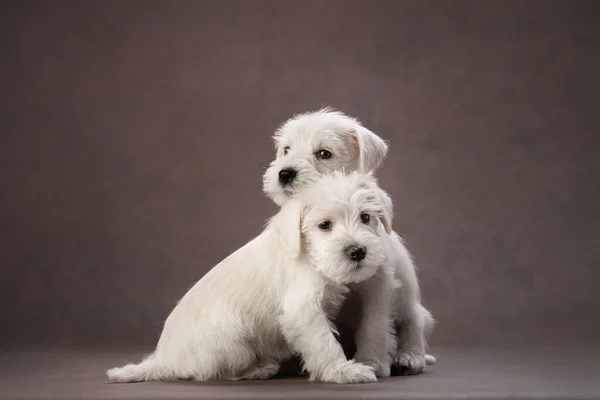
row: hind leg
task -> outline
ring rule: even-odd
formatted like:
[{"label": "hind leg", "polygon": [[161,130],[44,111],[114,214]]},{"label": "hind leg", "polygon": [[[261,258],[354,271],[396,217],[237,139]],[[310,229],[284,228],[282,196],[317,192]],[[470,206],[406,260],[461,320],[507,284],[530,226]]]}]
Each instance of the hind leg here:
[{"label": "hind leg", "polygon": [[256,364],[256,355],[253,350],[242,341],[235,342],[230,341],[227,348],[223,347],[218,348],[214,347],[208,351],[196,354],[196,365],[191,379],[198,381],[219,380],[237,380],[239,376],[244,375],[246,371],[250,371]]}]

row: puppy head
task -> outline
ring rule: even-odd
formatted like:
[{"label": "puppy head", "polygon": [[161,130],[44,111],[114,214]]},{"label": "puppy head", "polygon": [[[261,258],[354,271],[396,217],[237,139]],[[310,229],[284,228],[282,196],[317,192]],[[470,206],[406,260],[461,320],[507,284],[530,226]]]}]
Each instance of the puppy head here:
[{"label": "puppy head", "polygon": [[286,122],[275,132],[276,158],[270,165],[263,176],[263,191],[280,206],[320,176],[335,171],[343,171],[347,173],[358,171],[366,173],[376,170],[387,153],[388,146],[381,138],[361,125],[359,121],[340,112],[327,108],[321,110],[297,115]]},{"label": "puppy head", "polygon": [[378,186],[371,174],[333,172],[315,179],[311,185],[288,201],[271,221],[271,226],[279,233],[282,243],[292,258],[303,258],[323,275],[337,283],[344,284],[363,281],[373,276],[377,270],[386,260],[382,238],[391,231],[391,200]]}]

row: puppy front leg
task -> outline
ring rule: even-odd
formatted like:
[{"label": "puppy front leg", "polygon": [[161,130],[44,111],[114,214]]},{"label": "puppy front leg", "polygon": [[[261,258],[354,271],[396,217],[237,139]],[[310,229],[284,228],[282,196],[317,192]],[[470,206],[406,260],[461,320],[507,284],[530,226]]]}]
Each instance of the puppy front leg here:
[{"label": "puppy front leg", "polygon": [[308,293],[295,293],[287,296],[284,302],[280,323],[283,333],[291,347],[302,356],[305,369],[309,372],[309,379],[334,383],[367,383],[378,381],[372,367],[346,359],[342,348],[333,333],[334,329],[323,308],[318,295]]},{"label": "puppy front leg", "polygon": [[396,349],[396,340],[390,314],[393,291],[396,285],[391,274],[386,274],[385,269],[381,268],[373,278],[358,284],[353,288],[359,293],[362,310],[362,316],[360,324],[355,336],[355,340],[357,348],[355,359],[373,367],[378,377],[389,377],[392,357]]}]

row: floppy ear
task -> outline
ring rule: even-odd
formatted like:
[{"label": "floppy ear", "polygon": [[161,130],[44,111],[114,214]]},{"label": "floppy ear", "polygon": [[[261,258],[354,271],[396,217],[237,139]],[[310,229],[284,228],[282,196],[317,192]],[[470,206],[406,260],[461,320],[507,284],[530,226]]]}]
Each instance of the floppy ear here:
[{"label": "floppy ear", "polygon": [[361,172],[366,173],[376,170],[381,164],[388,151],[388,146],[384,140],[374,133],[364,127],[359,125],[353,135],[353,137],[359,149],[359,167]]},{"label": "floppy ear", "polygon": [[281,241],[281,244],[286,247],[291,258],[295,259],[301,254],[301,228],[304,211],[304,205],[298,200],[292,198],[280,208],[280,212],[273,217],[268,225],[272,226],[279,236]]},{"label": "floppy ear", "polygon": [[390,197],[386,192],[379,188],[376,189],[382,205],[382,211],[379,217],[387,233],[392,234],[393,206],[392,201]]},{"label": "floppy ear", "polygon": [[381,207],[379,211],[378,216],[387,233],[390,234],[392,233],[393,208],[393,203],[390,196],[384,190],[379,187],[377,180],[372,172],[369,172],[366,176],[364,182],[365,186],[375,194],[377,198],[377,201]]}]

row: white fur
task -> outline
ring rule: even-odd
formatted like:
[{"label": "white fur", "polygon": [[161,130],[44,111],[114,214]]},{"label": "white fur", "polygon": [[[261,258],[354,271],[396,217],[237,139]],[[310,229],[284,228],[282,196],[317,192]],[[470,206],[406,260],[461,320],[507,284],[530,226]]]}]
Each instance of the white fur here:
[{"label": "white fur", "polygon": [[[263,176],[263,191],[279,205],[284,205],[291,199],[301,193],[315,180],[321,176],[336,171],[369,173],[377,169],[388,152],[388,146],[379,136],[362,126],[359,121],[335,110],[327,108],[321,110],[297,115],[286,122],[275,132],[276,158],[270,165]],[[426,336],[433,327],[434,321],[429,311],[422,306],[419,286],[414,265],[410,255],[399,236],[388,227],[390,252],[387,256],[388,264],[401,286],[394,291],[394,304],[392,314],[398,339],[397,350],[393,362],[406,374],[413,374],[421,372],[425,366],[435,364],[436,360],[433,356],[426,354]],[[384,318],[381,313],[385,306],[379,307],[373,297],[377,293],[365,283],[357,289],[363,302],[366,313],[356,337],[357,345],[356,359],[360,361],[373,345],[363,337],[374,329],[370,324],[380,324],[379,319]],[[386,193],[378,188],[375,181],[370,181],[369,185],[373,191],[377,192],[386,209],[387,220],[391,226],[393,213],[392,202]],[[298,173],[292,182],[282,185],[278,180],[279,170],[291,168]],[[333,155],[328,159],[320,159],[317,155],[323,149],[327,150]]]},{"label": "white fur", "polygon": [[[337,312],[349,286],[368,281],[370,287],[379,293],[373,297],[374,308],[390,307],[394,281],[392,272],[385,268],[389,245],[382,221],[388,217],[378,195],[372,189],[373,177],[362,174],[346,175],[339,173],[315,179],[313,184],[285,204],[260,235],[232,254],[212,269],[185,294],[167,319],[155,352],[140,363],[109,370],[107,374],[111,382],[128,382],[179,379],[209,380],[220,379],[268,379],[278,371],[280,363],[295,353],[300,355],[311,380],[338,383],[356,383],[373,382],[388,369],[395,343],[389,312],[375,316],[370,329],[363,334],[366,339],[372,338],[378,344],[361,353],[361,362],[347,360],[335,336],[335,329],[330,320]],[[367,252],[361,262],[352,261],[345,252],[350,245],[363,245]],[[325,220],[331,221],[331,229],[324,231],[318,227]],[[372,217],[369,223],[362,223],[360,213],[367,213]]]}]

